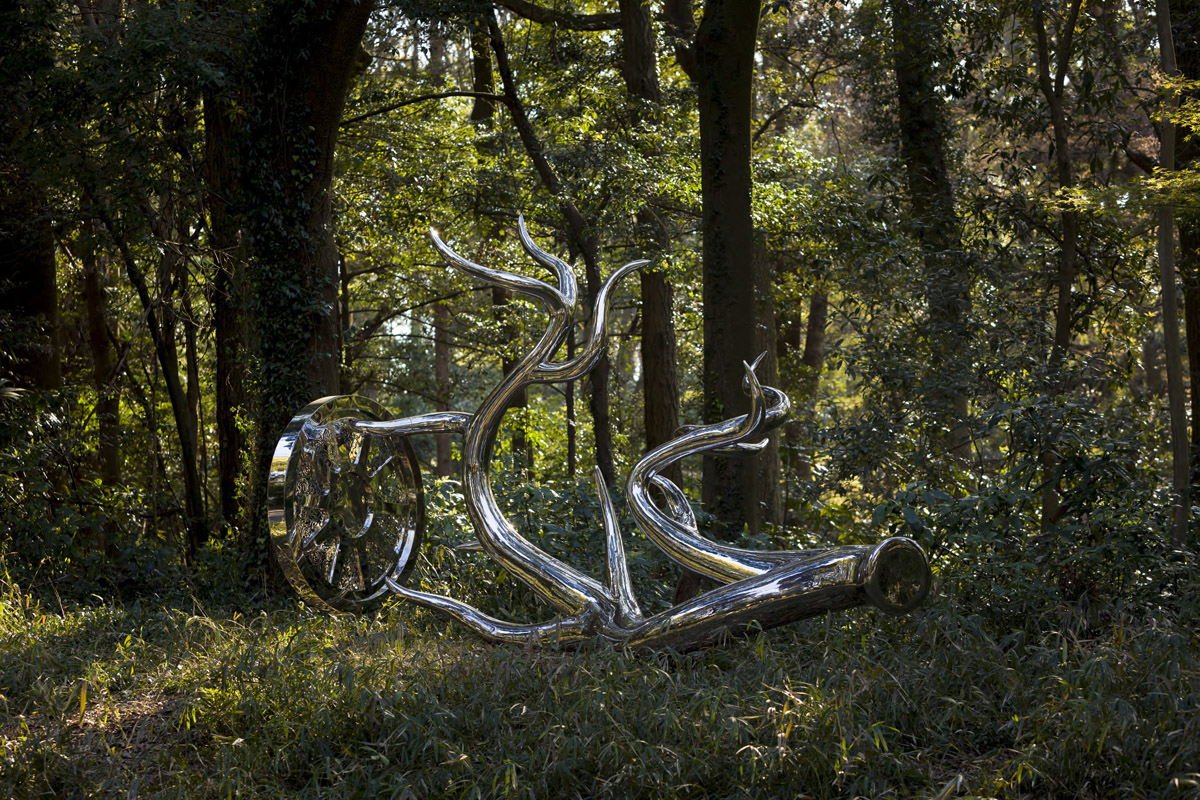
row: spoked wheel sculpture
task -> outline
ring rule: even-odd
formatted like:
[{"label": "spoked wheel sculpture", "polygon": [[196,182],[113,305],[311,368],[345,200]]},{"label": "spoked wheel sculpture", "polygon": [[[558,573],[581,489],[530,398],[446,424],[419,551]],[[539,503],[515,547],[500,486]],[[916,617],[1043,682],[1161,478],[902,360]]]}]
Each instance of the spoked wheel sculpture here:
[{"label": "spoked wheel sculpture", "polygon": [[[542,338],[473,413],[442,412],[392,420],[377,403],[358,397],[325,398],[309,405],[296,416],[278,443],[270,475],[271,527],[276,556],[295,589],[311,604],[338,610],[361,610],[376,604],[388,590],[416,604],[445,613],[490,641],[547,644],[598,640],[639,649],[694,649],[829,611],[869,604],[894,615],[917,608],[929,590],[930,570],[922,549],[910,539],[895,536],[876,545],[790,551],[754,551],[703,538],[684,492],[660,473],[679,460],[700,453],[734,456],[754,455],[766,445],[765,435],[785,421],[791,406],[783,392],[759,384],[752,365],[747,365],[744,386],[750,397],[750,412],[721,423],[688,429],[640,459],[628,477],[625,494],[639,529],[674,561],[724,585],[663,612],[647,616],[641,612],[630,581],[618,521],[599,471],[595,477],[603,515],[608,570],[603,583],[544,552],[518,533],[505,517],[492,492],[490,470],[500,421],[514,396],[528,385],[575,381],[590,372],[604,351],[609,302],[617,283],[649,262],[636,260],[620,268],[601,286],[580,353],[568,361],[553,361],[571,327],[578,300],[577,278],[567,264],[538,248],[521,219],[518,232],[525,251],[555,276],[555,284],[474,264],[455,253],[431,230],[432,242],[451,265],[469,275],[540,301],[550,319]],[[455,598],[423,592],[404,585],[420,544],[424,513],[420,473],[407,437],[435,433],[461,434],[465,503],[482,551],[560,613],[553,621],[537,624],[517,624],[496,619]],[[655,486],[667,502],[662,509],[651,496]]]}]

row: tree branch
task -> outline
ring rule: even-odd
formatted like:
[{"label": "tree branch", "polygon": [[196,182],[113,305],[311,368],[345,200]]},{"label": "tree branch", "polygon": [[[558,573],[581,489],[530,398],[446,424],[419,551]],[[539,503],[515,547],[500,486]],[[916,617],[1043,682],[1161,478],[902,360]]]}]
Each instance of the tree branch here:
[{"label": "tree branch", "polygon": [[1125,145],[1123,149],[1130,162],[1146,173],[1147,175],[1152,174],[1159,165],[1158,160],[1148,154],[1138,150],[1129,145]]},{"label": "tree branch", "polygon": [[525,0],[498,0],[497,4],[523,18],[539,23],[576,31],[601,31],[618,29],[620,25],[620,14],[616,12],[593,14],[576,14],[543,7]]},{"label": "tree branch", "polygon": [[458,97],[469,97],[504,102],[508,102],[506,97],[492,93],[468,91],[449,91],[418,96],[393,103],[356,116],[345,119],[339,123],[339,127],[344,128],[348,126],[379,115],[385,114],[403,107],[428,101]]}]

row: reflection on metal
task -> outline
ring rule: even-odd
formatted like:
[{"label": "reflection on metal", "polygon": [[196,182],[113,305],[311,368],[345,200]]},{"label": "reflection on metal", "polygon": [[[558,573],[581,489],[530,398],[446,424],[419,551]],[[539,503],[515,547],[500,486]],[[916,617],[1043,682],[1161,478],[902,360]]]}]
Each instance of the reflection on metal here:
[{"label": "reflection on metal", "polygon": [[380,404],[361,396],[325,397],[306,406],[293,419],[276,445],[268,480],[269,527],[277,560],[292,586],[311,604],[333,610],[364,610],[380,603],[388,591],[386,580],[404,580],[413,567],[423,533],[424,505],[418,462],[406,437],[374,437],[354,427],[357,420],[376,420],[389,414]]},{"label": "reflection on metal", "polygon": [[[767,434],[785,420],[791,406],[783,392],[759,384],[753,365],[747,365],[744,386],[751,400],[749,413],[714,425],[691,427],[635,464],[626,484],[627,499],[640,530],[673,560],[724,585],[659,614],[644,616],[633,593],[617,519],[598,470],[595,479],[602,507],[607,557],[607,579],[602,583],[542,551],[518,533],[501,512],[492,491],[490,469],[500,420],[516,394],[529,385],[577,380],[592,369],[604,351],[609,302],[619,281],[649,262],[636,260],[619,269],[601,286],[579,354],[567,361],[553,360],[572,325],[579,297],[575,276],[567,264],[537,247],[520,219],[520,240],[527,253],[554,275],[555,284],[474,264],[453,251],[431,230],[434,245],[448,262],[464,273],[540,301],[550,316],[544,335],[473,414],[445,412],[387,421],[381,408],[360,398],[334,398],[315,402],[297,416],[279,444],[272,469],[272,529],[283,570],[306,599],[345,610],[377,600],[383,587],[417,604],[443,612],[491,642],[565,643],[599,638],[619,647],[692,649],[833,610],[868,604],[895,615],[917,608],[929,589],[930,571],[922,548],[907,538],[890,538],[877,545],[766,552],[733,547],[702,537],[683,491],[661,474],[669,465],[696,454],[748,455],[762,449]],[[464,497],[480,549],[559,612],[561,616],[544,624],[517,624],[493,618],[459,600],[412,589],[403,584],[420,539],[423,512],[420,478],[407,443],[409,435],[447,432],[462,435]],[[370,570],[345,567],[341,554],[349,546],[362,556],[387,556],[370,561]],[[398,513],[400,522],[387,526],[380,517]],[[662,509],[652,497],[655,486],[667,503]],[[395,494],[386,494],[385,479],[399,485]]]}]

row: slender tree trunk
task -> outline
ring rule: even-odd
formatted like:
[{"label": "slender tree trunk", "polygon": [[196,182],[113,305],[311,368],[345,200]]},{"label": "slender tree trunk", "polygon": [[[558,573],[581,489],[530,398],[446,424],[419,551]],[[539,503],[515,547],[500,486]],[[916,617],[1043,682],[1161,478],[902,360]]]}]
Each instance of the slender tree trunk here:
[{"label": "slender tree trunk", "polygon": [[[1074,186],[1073,165],[1070,148],[1069,127],[1064,104],[1064,91],[1071,58],[1074,32],[1083,0],[1073,0],[1059,34],[1053,75],[1042,0],[1034,0],[1032,21],[1035,35],[1036,64],[1039,88],[1050,112],[1056,175],[1059,188],[1068,189]],[[1056,281],[1057,297],[1053,345],[1048,359],[1047,380],[1053,393],[1058,394],[1063,390],[1062,367],[1072,339],[1071,327],[1074,313],[1072,289],[1076,273],[1078,238],[1078,216],[1076,210],[1065,208],[1060,211],[1061,245]],[[1059,518],[1063,511],[1057,485],[1058,459],[1051,447],[1042,457],[1044,486],[1042,496],[1041,528],[1045,530]]]},{"label": "slender tree trunk", "polygon": [[[174,338],[174,308],[170,302],[161,302],[173,276],[173,268],[169,262],[175,256],[168,251],[161,257],[158,277],[160,282],[160,303],[153,299],[146,281],[127,243],[103,204],[95,187],[87,187],[98,216],[116,245],[126,269],[126,273],[138,296],[146,315],[147,326],[168,395],[180,447],[180,458],[184,484],[185,520],[187,535],[185,546],[186,557],[190,558],[208,539],[209,532],[204,510],[203,492],[198,469],[198,448],[195,433],[196,427],[188,412],[188,402],[178,369],[178,355]],[[157,232],[161,241],[170,240],[163,230]],[[161,219],[151,222],[162,225]]]},{"label": "slender tree trunk", "polygon": [[924,374],[926,408],[938,430],[934,438],[945,452],[961,457],[969,439],[965,374],[968,342],[965,325],[970,303],[970,281],[960,237],[954,194],[946,161],[946,121],[941,97],[937,94],[935,69],[944,36],[944,24],[936,3],[925,0],[891,0],[894,75],[897,83],[900,150],[905,166],[916,231],[922,250],[925,270],[926,330],[929,357]]},{"label": "slender tree trunk", "polygon": [[[570,197],[554,169],[546,157],[519,96],[502,33],[493,13],[489,13],[486,18],[489,39],[501,79],[507,104],[522,143],[547,192],[557,200],[569,230],[572,249],[583,258],[585,265],[585,296],[590,308],[594,306],[601,284],[596,240],[587,221]],[[604,352],[589,376],[590,395],[589,406],[593,416],[594,452],[596,465],[609,485],[615,484],[609,408],[608,376],[610,371],[608,356]]]},{"label": "slender tree trunk", "polygon": [[[451,391],[450,378],[450,369],[451,353],[449,331],[451,320],[450,309],[446,303],[440,302],[434,305],[435,363],[435,379],[438,398],[435,409],[442,412],[450,410]],[[450,434],[441,433],[436,436],[436,446],[437,476],[442,477],[453,476],[452,445]]]},{"label": "slender tree trunk", "polygon": [[[508,409],[520,412],[521,419],[514,427],[512,442],[512,450],[514,465],[520,465],[526,472],[530,469],[532,461],[526,428],[526,420],[524,414],[528,406],[528,396],[527,387],[523,387],[515,395]],[[501,339],[506,347],[519,344],[519,330],[512,320],[509,306],[512,301],[511,291],[495,286],[492,290],[493,313],[501,331]],[[502,358],[502,373],[506,376],[510,374],[517,364],[517,359],[506,351]]]},{"label": "slender tree trunk", "polygon": [[[1188,539],[1188,520],[1190,512],[1190,467],[1188,455],[1187,425],[1183,379],[1183,355],[1181,351],[1174,260],[1174,207],[1167,204],[1158,211],[1158,251],[1167,371],[1169,416],[1173,472],[1172,490],[1173,498],[1172,541],[1177,546],[1182,546]],[[1169,76],[1178,76],[1174,49],[1168,0],[1157,0],[1157,19],[1163,72]],[[1160,164],[1164,171],[1175,170],[1175,123],[1168,119],[1161,123]]]},{"label": "slender tree trunk", "polygon": [[[820,373],[823,367],[825,338],[828,312],[828,297],[825,289],[816,289],[811,295],[809,301],[809,314],[806,329],[804,350],[801,360],[803,372],[801,397],[799,399],[802,414],[806,423],[811,427],[815,418],[814,404],[819,384]],[[812,441],[808,440],[801,445],[803,449],[799,461],[799,473],[803,479],[809,481],[813,480],[812,457]]]},{"label": "slender tree trunk", "polygon": [[[679,426],[679,393],[677,369],[677,344],[673,318],[673,288],[662,271],[642,271],[639,275],[642,301],[642,334],[640,351],[643,375],[643,410],[647,449],[653,449],[674,437]],[[622,75],[629,95],[647,104],[659,104],[661,100],[656,58],[656,43],[648,5],[642,0],[621,0],[619,4],[622,36]],[[647,209],[638,215],[639,230],[648,232],[660,252],[666,248],[665,233]],[[676,462],[663,475],[677,484],[682,484],[682,466]],[[635,117],[654,112],[644,108],[633,111]]]},{"label": "slender tree trunk", "polygon": [[[1179,234],[1179,269],[1183,285],[1191,408],[1191,485],[1200,488],[1200,212],[1193,208],[1178,208],[1175,213]],[[1176,0],[1170,4],[1170,11],[1177,66],[1182,78],[1188,81],[1200,81],[1200,11],[1194,3]],[[1197,139],[1199,131],[1189,130],[1186,135],[1176,135],[1176,165],[1179,170],[1200,165],[1200,143]]]},{"label": "slender tree trunk", "polygon": [[[751,212],[751,143],[752,83],[760,2],[707,1],[695,41],[701,156],[702,196],[704,362],[704,421],[713,423],[743,413],[748,403],[742,390],[744,371],[741,363],[755,359],[758,338],[755,325],[746,320],[757,320],[753,255],[756,244]],[[750,518],[746,505],[757,497],[757,471],[743,459],[704,457],[703,499],[706,506],[718,518],[722,536],[736,537]]]},{"label": "slender tree trunk", "polygon": [[[779,386],[779,375],[777,345],[777,326],[772,285],[773,270],[767,258],[764,236],[758,235],[754,252],[754,329],[755,339],[751,358],[761,358],[755,373],[762,384]],[[772,434],[769,438],[767,447],[748,463],[747,467],[752,470],[747,523],[751,532],[757,533],[769,526],[780,526],[783,522],[783,507],[780,489],[782,478],[780,460],[779,436]]]},{"label": "slender tree trunk", "polygon": [[[1056,60],[1053,76],[1042,0],[1034,0],[1033,17],[1036,46],[1038,84],[1051,116],[1055,171],[1060,190],[1074,187],[1074,170],[1070,147],[1069,125],[1064,104],[1064,90],[1071,57],[1074,31],[1083,0],[1073,0],[1057,44]],[[1060,370],[1072,340],[1071,327],[1073,312],[1072,288],[1076,273],[1078,238],[1078,213],[1070,208],[1064,208],[1060,213],[1062,240],[1056,283],[1057,297],[1053,346],[1050,356],[1049,381],[1061,384]]]},{"label": "slender tree trunk", "polygon": [[83,298],[87,319],[88,342],[92,360],[92,376],[97,396],[96,415],[98,427],[97,448],[100,478],[103,485],[114,486],[120,483],[121,477],[119,444],[120,440],[120,397],[115,378],[115,358],[108,330],[108,305],[105,290],[105,266],[96,255],[94,226],[89,222],[83,225],[80,251],[83,270]]}]

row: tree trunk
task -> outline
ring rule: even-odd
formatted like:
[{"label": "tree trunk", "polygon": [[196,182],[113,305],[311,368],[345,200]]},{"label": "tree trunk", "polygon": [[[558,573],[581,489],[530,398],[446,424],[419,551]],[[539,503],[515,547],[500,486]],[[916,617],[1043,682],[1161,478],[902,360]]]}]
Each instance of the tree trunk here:
[{"label": "tree trunk", "polygon": [[[760,2],[708,1],[695,40],[701,159],[702,196],[704,367],[704,421],[711,424],[744,412],[748,405],[743,389],[743,362],[756,358],[756,325],[746,323],[757,318],[753,256],[756,244],[751,213],[751,143],[752,83]],[[704,460],[703,501],[719,522],[719,535],[736,537],[750,518],[746,506],[756,498],[757,471],[744,460],[706,456]]]},{"label": "tree trunk", "polygon": [[55,250],[49,214],[40,191],[27,176],[15,158],[5,150],[8,142],[6,126],[0,124],[0,133],[5,139],[0,145],[0,318],[8,317],[4,322],[11,376],[20,387],[40,389],[57,389],[63,384],[60,358],[58,297]]},{"label": "tree trunk", "polygon": [[247,306],[245,283],[244,252],[239,246],[239,227],[233,206],[237,186],[234,131],[229,99],[210,93],[204,96],[205,165],[207,173],[205,203],[208,214],[210,242],[215,264],[213,294],[215,369],[215,421],[218,449],[218,493],[223,524],[236,533],[243,530],[244,473],[246,439],[242,426],[250,412],[244,378],[247,368],[246,360],[253,347],[248,341]]},{"label": "tree trunk", "polygon": [[88,342],[92,360],[92,377],[97,395],[96,414],[98,429],[97,451],[101,483],[111,487],[119,484],[121,479],[119,440],[120,424],[120,397],[115,378],[115,359],[108,329],[108,306],[105,291],[105,266],[96,256],[94,225],[86,222],[82,229],[80,255],[83,268],[83,298],[87,319]]},{"label": "tree trunk", "polygon": [[[679,394],[677,370],[677,344],[673,316],[673,288],[662,271],[643,271],[639,274],[642,302],[642,333],[640,350],[643,375],[643,412],[647,451],[674,438],[679,426]],[[659,104],[661,100],[656,58],[656,43],[648,5],[640,0],[621,0],[619,4],[622,36],[622,75],[629,95],[650,104]],[[660,252],[666,248],[665,233],[646,209],[638,214],[639,230],[648,232]],[[664,476],[678,485],[682,483],[682,466],[677,462],[663,472]],[[649,112],[634,109],[634,117]]]},{"label": "tree trunk", "polygon": [[[1032,21],[1035,35],[1036,64],[1039,88],[1050,112],[1056,175],[1060,189],[1068,189],[1074,186],[1073,165],[1070,149],[1069,126],[1064,105],[1064,90],[1071,57],[1074,32],[1083,0],[1073,0],[1060,31],[1053,76],[1042,0],[1034,0]],[[1059,394],[1063,390],[1062,367],[1072,339],[1071,329],[1074,311],[1072,292],[1076,271],[1078,239],[1078,220],[1076,211],[1066,208],[1060,211],[1061,245],[1056,281],[1057,296],[1053,345],[1048,359],[1047,382],[1052,393]],[[1057,486],[1058,458],[1051,447],[1042,457],[1044,483],[1040,527],[1044,531],[1060,517],[1063,511]]]},{"label": "tree trunk", "polygon": [[[1158,250],[1167,374],[1171,448],[1173,469],[1172,492],[1173,519],[1172,542],[1180,548],[1188,539],[1188,521],[1190,510],[1190,473],[1188,453],[1187,424],[1183,380],[1183,356],[1180,345],[1174,254],[1174,207],[1166,204],[1158,213]],[[1177,78],[1176,64],[1168,0],[1157,0],[1157,20],[1163,73]],[[1164,171],[1173,171],[1175,167],[1176,130],[1174,122],[1168,118],[1161,123],[1159,162]],[[1173,111],[1177,104],[1171,102],[1168,107]]]},{"label": "tree trunk", "polygon": [[[821,371],[823,367],[825,335],[828,312],[828,296],[824,289],[816,289],[811,295],[809,301],[809,314],[806,329],[804,349],[801,361],[803,371],[801,395],[799,399],[799,413],[810,428],[815,418],[814,406]],[[798,472],[802,479],[809,481],[813,480],[812,457],[812,440],[797,442],[801,452],[798,459]]]},{"label": "tree trunk", "polygon": [[10,38],[5,42],[4,80],[0,82],[0,330],[4,335],[0,342],[9,375],[20,387],[57,390],[62,384],[55,243],[46,195],[23,159],[23,150],[32,135],[26,90],[33,84],[29,77],[53,64],[54,55],[46,45],[45,33],[54,27],[53,5],[12,4],[12,9],[0,12],[0,22]]},{"label": "tree trunk", "polygon": [[944,25],[935,3],[925,0],[890,0],[901,154],[904,163],[917,237],[920,243],[925,269],[926,331],[928,363],[923,376],[925,405],[936,431],[933,437],[948,454],[960,457],[969,441],[966,387],[968,338],[964,327],[970,303],[968,266],[963,253],[953,191],[946,160],[946,121],[935,72],[944,36]]},{"label": "tree trunk", "polygon": [[[1176,212],[1179,240],[1179,269],[1183,285],[1189,377],[1191,416],[1191,485],[1200,488],[1200,212],[1193,208],[1178,208]],[[1176,1],[1169,4],[1176,56],[1176,65],[1183,79],[1190,81],[1200,80],[1200,12],[1194,3]],[[1197,139],[1198,131],[1191,130],[1185,135],[1176,135],[1176,167],[1181,170],[1196,166],[1200,157],[1200,143]]]},{"label": "tree trunk", "polygon": [[[309,400],[339,392],[338,255],[333,236],[332,180],[334,147],[350,81],[360,65],[361,41],[374,3],[351,0],[317,0],[300,8],[286,0],[276,0],[267,6],[256,30],[257,54],[243,89],[251,98],[245,129],[239,132],[239,193],[245,204],[239,209],[251,246],[247,278],[255,354],[257,431],[252,486],[251,536],[245,546],[258,552],[258,561],[266,561],[265,536],[256,534],[265,526],[265,477],[277,437],[292,415]],[[275,143],[272,148],[261,148],[262,141]]]},{"label": "tree trunk", "polygon": [[[450,363],[451,359],[449,329],[451,322],[450,310],[445,302],[437,302],[434,307],[434,323],[435,375],[437,397],[436,410],[444,412],[450,410],[451,389],[450,380]],[[438,477],[450,477],[454,473],[452,459],[452,444],[450,434],[442,433],[436,435],[436,468]]]},{"label": "tree trunk", "polygon": [[[526,420],[523,413],[528,408],[528,394],[527,387],[522,387],[515,395],[508,409],[522,412],[520,421],[514,426],[512,441],[512,451],[514,466],[518,466],[526,472],[531,468],[532,460],[526,428]],[[519,332],[517,326],[511,320],[509,305],[512,301],[511,292],[504,288],[493,287],[492,292],[493,312],[501,332],[501,339],[505,347],[519,344]],[[517,363],[517,359],[507,352],[502,357],[501,366],[504,376],[510,375]]]},{"label": "tree trunk", "polygon": [[[761,384],[779,387],[779,376],[777,342],[777,324],[772,286],[773,270],[767,258],[764,238],[760,234],[757,238],[753,256],[754,300],[755,304],[754,321],[755,339],[750,358],[760,358],[755,372]],[[782,481],[778,435],[772,434],[765,449],[747,463],[747,467],[752,470],[747,524],[752,533],[757,533],[770,526],[780,526],[783,522],[783,507],[780,489]]]}]

